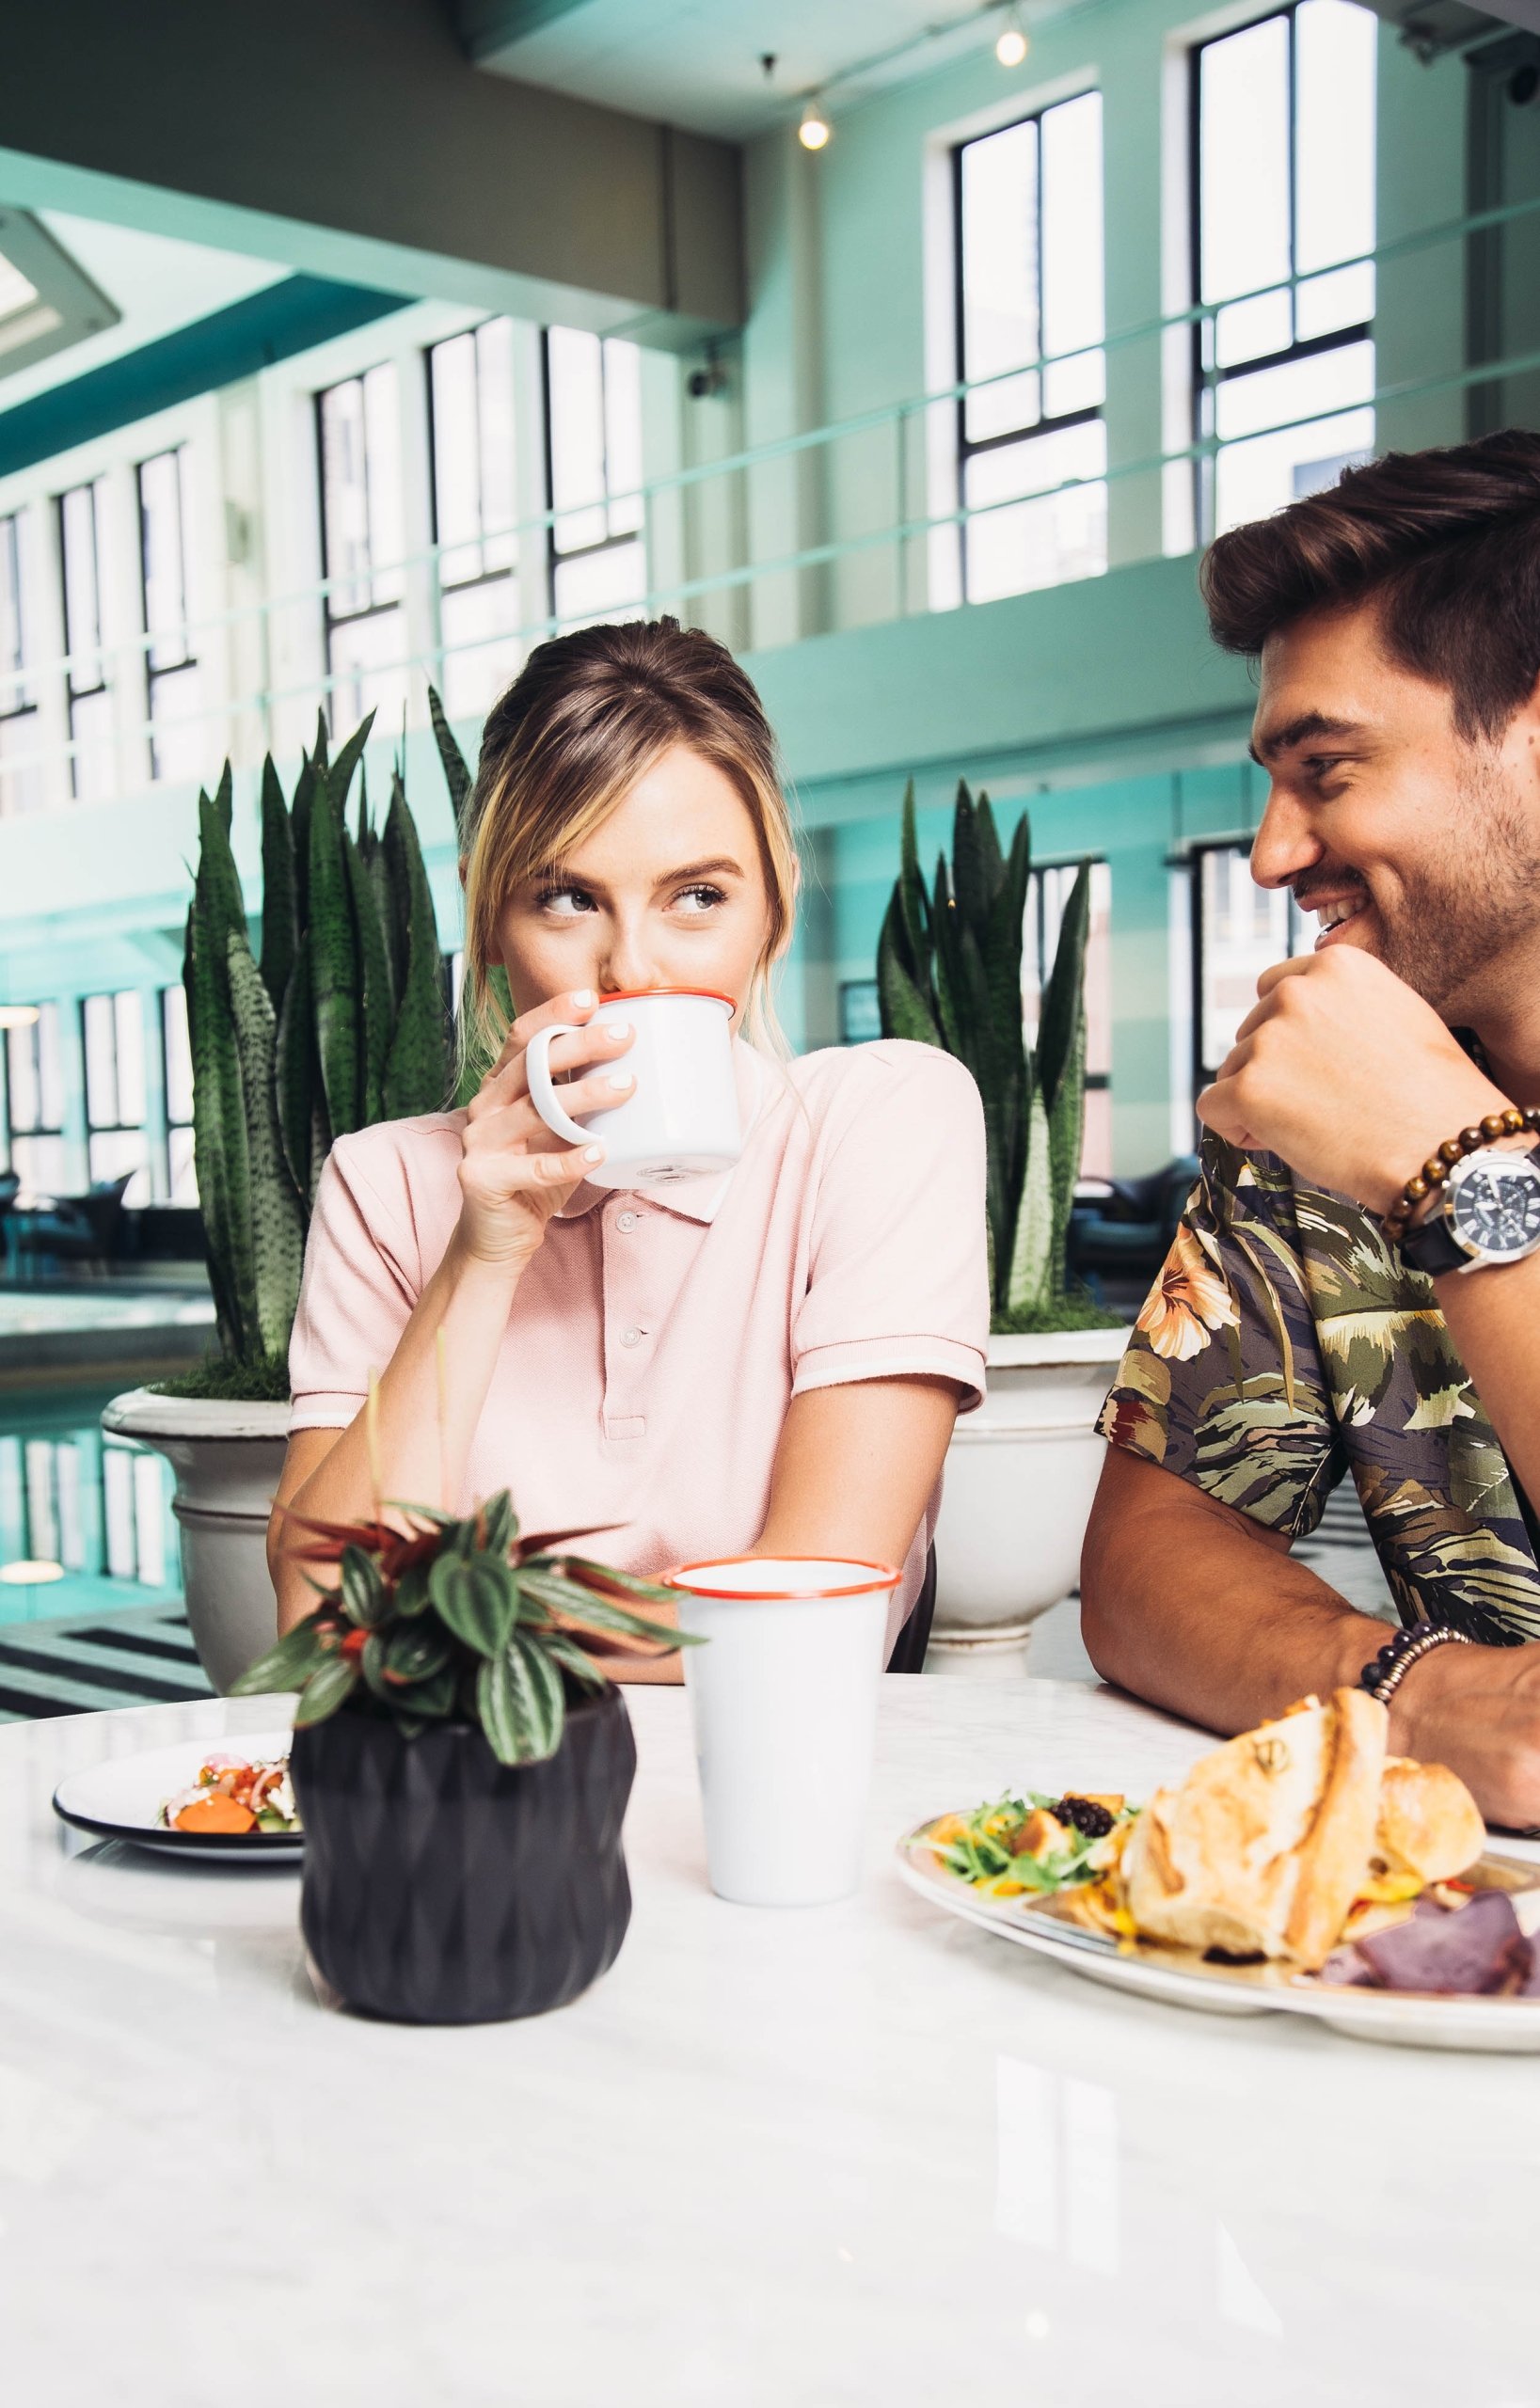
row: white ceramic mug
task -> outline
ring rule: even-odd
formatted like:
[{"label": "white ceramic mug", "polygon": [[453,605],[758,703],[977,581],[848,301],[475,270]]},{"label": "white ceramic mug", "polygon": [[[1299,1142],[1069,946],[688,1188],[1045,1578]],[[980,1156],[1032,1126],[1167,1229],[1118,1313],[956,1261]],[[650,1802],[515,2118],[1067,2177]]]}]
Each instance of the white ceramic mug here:
[{"label": "white ceramic mug", "polygon": [[711,1643],[682,1652],[703,1795],[708,1871],[712,1889],[722,1898],[761,1907],[821,1904],[849,1894],[859,1884],[889,1603],[902,1575],[891,1567],[846,1560],[766,1557],[688,1563],[665,1576],[677,1593],[679,1624]]},{"label": "white ceramic mug", "polygon": [[566,1112],[549,1069],[550,1047],[560,1037],[582,1033],[578,1024],[560,1023],[538,1031],[524,1055],[531,1098],[545,1125],[572,1146],[602,1141],[606,1158],[585,1175],[593,1185],[615,1189],[663,1182],[728,1169],[740,1156],[742,1141],[734,1065],[731,998],[706,990],[661,988],[604,996],[589,1025],[629,1024],[635,1032],[633,1044],[616,1064],[635,1077],[635,1088],[624,1101],[579,1120]]}]

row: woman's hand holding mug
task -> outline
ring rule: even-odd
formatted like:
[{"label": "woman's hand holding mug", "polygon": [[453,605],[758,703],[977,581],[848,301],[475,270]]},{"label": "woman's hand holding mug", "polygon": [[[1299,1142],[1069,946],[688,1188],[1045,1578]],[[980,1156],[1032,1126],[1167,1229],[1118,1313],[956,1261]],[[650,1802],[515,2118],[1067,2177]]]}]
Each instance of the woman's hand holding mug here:
[{"label": "woman's hand holding mug", "polygon": [[514,1022],[498,1062],[470,1103],[458,1175],[463,1197],[457,1240],[463,1252],[475,1261],[519,1273],[541,1244],[548,1223],[604,1159],[604,1144],[585,1132],[582,1145],[557,1140],[531,1100],[526,1054],[538,1032],[560,1025],[564,1033],[541,1049],[554,1070],[584,1073],[562,1090],[575,1115],[610,1111],[628,1099],[636,1081],[619,1061],[632,1042],[633,1030],[611,1015],[597,1026],[589,1026],[598,1000],[591,990],[556,997]]}]

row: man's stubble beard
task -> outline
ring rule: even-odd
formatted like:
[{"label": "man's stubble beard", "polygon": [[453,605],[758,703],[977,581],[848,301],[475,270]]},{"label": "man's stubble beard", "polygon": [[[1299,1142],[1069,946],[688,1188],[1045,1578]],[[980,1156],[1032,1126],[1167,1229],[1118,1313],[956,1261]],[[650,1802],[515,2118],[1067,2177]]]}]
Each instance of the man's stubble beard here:
[{"label": "man's stubble beard", "polygon": [[1375,917],[1384,941],[1375,950],[1394,974],[1420,995],[1451,1025],[1478,1024],[1487,1010],[1509,1003],[1511,957],[1520,947],[1531,954],[1540,942],[1540,819],[1524,802],[1500,763],[1477,755],[1462,764],[1457,782],[1457,832],[1450,855],[1404,880],[1402,907],[1392,915],[1376,903]]}]

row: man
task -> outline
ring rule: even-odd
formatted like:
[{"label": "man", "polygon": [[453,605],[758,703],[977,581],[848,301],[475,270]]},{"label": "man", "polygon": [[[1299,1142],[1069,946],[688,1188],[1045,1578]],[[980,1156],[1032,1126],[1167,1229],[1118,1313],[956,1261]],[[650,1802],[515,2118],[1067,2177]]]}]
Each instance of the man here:
[{"label": "man", "polygon": [[[1443,452],[1390,456],[1214,544],[1202,573],[1215,641],[1261,662],[1252,751],[1272,782],[1250,867],[1262,887],[1288,888],[1321,925],[1314,953],[1271,969],[1215,1082],[1199,1096],[1203,1172],[1102,1416],[1110,1445],[1083,1562],[1083,1629],[1097,1670],[1129,1690],[1226,1733],[1246,1728],[1306,1692],[1360,1681],[1388,1693],[1393,1750],[1454,1766],[1495,1822],[1540,1824],[1540,1586],[1532,1500],[1540,1497],[1540,1114],[1518,1134],[1497,1116],[1540,1104],[1540,435],[1512,432]],[[1390,1633],[1288,1556],[1344,1471],[1351,1473],[1407,1635],[1374,1667]]]}]

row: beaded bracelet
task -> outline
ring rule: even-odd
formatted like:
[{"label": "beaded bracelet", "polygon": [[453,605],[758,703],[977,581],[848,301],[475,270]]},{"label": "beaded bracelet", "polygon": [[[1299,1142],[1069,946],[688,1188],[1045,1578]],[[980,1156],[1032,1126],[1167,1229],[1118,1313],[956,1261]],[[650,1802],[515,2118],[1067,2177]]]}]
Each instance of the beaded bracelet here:
[{"label": "beaded bracelet", "polygon": [[1446,1139],[1409,1180],[1382,1221],[1387,1236],[1393,1243],[1400,1241],[1414,1212],[1429,1194],[1443,1184],[1452,1167],[1470,1153],[1503,1137],[1540,1131],[1540,1106],[1519,1107],[1511,1105],[1463,1129],[1457,1137]]},{"label": "beaded bracelet", "polygon": [[1442,1643],[1475,1644],[1467,1633],[1448,1624],[1421,1624],[1400,1629],[1362,1669],[1359,1685],[1381,1703],[1388,1703],[1412,1665]]}]

